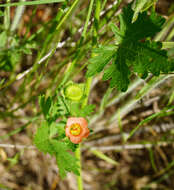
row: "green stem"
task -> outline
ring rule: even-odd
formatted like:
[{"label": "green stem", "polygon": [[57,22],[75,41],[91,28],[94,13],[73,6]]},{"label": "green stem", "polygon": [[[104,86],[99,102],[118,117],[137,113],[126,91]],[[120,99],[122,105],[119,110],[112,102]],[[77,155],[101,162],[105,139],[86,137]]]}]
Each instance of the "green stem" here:
[{"label": "green stem", "polygon": [[[6,30],[8,30],[10,26],[10,7],[6,7],[5,9],[4,20],[4,25]],[[7,3],[10,3],[10,0],[6,0]]]},{"label": "green stem", "polygon": [[89,7],[89,8],[86,20],[82,34],[82,38],[85,38],[86,36],[87,29],[89,21],[91,15],[94,2],[94,0],[91,0]]},{"label": "green stem", "polygon": [[87,104],[88,103],[88,99],[90,91],[92,81],[92,77],[88,77],[86,81],[85,88],[85,92],[84,93],[85,97],[82,103],[82,108],[84,108]]},{"label": "green stem", "polygon": [[72,5],[67,12],[58,25],[56,29],[58,31],[59,31],[64,22],[65,22],[71,13],[72,11],[75,7],[79,1],[80,0],[75,0]]},{"label": "green stem", "polygon": [[[75,154],[76,157],[79,161],[79,171],[80,175],[78,176],[77,177],[78,190],[83,190],[83,183],[82,174],[81,159],[81,152],[80,148],[81,146],[79,143],[79,147],[76,149]],[[92,77],[88,77],[90,78],[87,78],[85,88],[85,98],[82,103],[82,108],[86,106],[87,104],[90,91],[92,81]]]},{"label": "green stem", "polygon": [[35,0],[37,1],[32,1],[22,2],[18,2],[10,3],[10,1],[6,1],[8,2],[5,4],[0,4],[0,7],[7,7],[16,6],[31,5],[37,5],[44,4],[57,3],[64,2],[64,0],[43,0],[45,1]]},{"label": "green stem", "polygon": [[82,173],[81,158],[81,148],[80,150],[81,145],[79,143],[79,147],[78,147],[75,152],[75,156],[79,161],[78,160],[79,167],[79,171],[80,175],[78,177],[77,175],[77,180],[78,190],[83,190],[83,186]]},{"label": "green stem", "polygon": [[[16,9],[15,17],[14,17],[11,27],[11,31],[15,31],[16,29],[19,25],[20,20],[25,9],[25,6],[18,6]],[[25,0],[20,0],[20,2],[25,2]]]}]

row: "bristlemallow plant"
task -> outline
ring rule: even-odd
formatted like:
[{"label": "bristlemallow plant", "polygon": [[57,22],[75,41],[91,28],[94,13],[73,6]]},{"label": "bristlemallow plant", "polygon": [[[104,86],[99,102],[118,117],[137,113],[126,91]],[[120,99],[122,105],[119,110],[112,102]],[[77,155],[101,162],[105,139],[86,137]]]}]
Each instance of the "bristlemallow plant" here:
[{"label": "bristlemallow plant", "polygon": [[60,93],[58,90],[56,96],[50,96],[46,98],[44,94],[39,97],[39,104],[42,112],[44,116],[44,121],[42,121],[41,126],[38,128],[34,138],[34,142],[38,149],[43,152],[51,155],[56,157],[57,164],[59,168],[59,172],[61,177],[65,177],[67,172],[73,172],[77,175],[79,175],[79,169],[78,160],[69,152],[74,152],[78,148],[79,144],[83,139],[88,137],[90,131],[88,128],[87,116],[89,116],[94,109],[94,105],[87,105],[82,108],[82,102],[84,97],[85,99],[84,92],[84,84],[77,84],[72,82],[68,82],[62,89]]}]

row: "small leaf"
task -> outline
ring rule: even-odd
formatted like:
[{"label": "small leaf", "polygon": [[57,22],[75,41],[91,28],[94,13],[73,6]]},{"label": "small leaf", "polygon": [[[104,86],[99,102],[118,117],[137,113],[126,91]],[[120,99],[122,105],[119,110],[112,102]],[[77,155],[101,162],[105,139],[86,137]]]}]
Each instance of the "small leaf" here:
[{"label": "small leaf", "polygon": [[132,20],[132,22],[135,22],[137,18],[139,13],[144,11],[151,7],[157,0],[136,0],[134,4],[133,5],[134,14]]},{"label": "small leaf", "polygon": [[43,113],[46,119],[48,118],[48,114],[50,110],[52,104],[52,100],[49,96],[46,100],[45,95],[41,95],[40,97],[39,95],[39,103]]},{"label": "small leaf", "polygon": [[94,113],[95,105],[91,104],[88,105],[86,105],[81,111],[81,116],[83,117],[90,116],[93,111]]},{"label": "small leaf", "polygon": [[49,133],[50,138],[54,137],[58,132],[58,125],[57,127],[56,123],[52,122],[54,123],[51,123],[50,128],[50,135]]},{"label": "small leaf", "polygon": [[110,26],[112,31],[115,35],[117,41],[119,44],[122,40],[123,39],[123,35],[117,26],[112,23],[108,26]]},{"label": "small leaf", "polygon": [[66,123],[65,123],[61,121],[61,122],[58,123],[52,122],[50,126],[50,138],[55,137],[53,136],[58,135],[59,140],[64,138],[65,136],[65,128],[64,128]]},{"label": "small leaf", "polygon": [[85,117],[91,115],[92,112],[94,111],[95,105],[92,104],[88,105],[84,106],[86,107],[81,108],[81,104],[79,103],[72,103],[70,106],[71,114],[72,116],[81,117]]}]

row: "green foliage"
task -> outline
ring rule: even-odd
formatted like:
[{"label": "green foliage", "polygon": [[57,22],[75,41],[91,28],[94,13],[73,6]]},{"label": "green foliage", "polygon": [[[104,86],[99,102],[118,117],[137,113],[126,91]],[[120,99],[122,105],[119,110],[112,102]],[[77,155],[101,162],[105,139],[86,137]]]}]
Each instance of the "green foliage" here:
[{"label": "green foliage", "polygon": [[75,144],[71,142],[67,137],[65,140],[65,142],[68,148],[72,150],[74,153],[75,151],[79,146],[79,144]]},{"label": "green foliage", "polygon": [[148,74],[148,72],[150,72],[156,76],[158,76],[159,75],[161,71],[165,73],[166,73],[171,70],[172,70],[172,62],[168,61],[167,53],[165,50],[161,50],[162,45],[161,44],[160,42],[154,42],[146,41],[145,43],[141,44],[142,43],[137,44],[137,49],[133,49],[136,51],[137,58],[133,60],[133,62],[132,64],[134,68],[134,71],[138,73],[142,78],[146,78]]},{"label": "green foliage", "polygon": [[42,111],[46,120],[51,122],[56,120],[57,118],[65,115],[68,116],[70,114],[66,100],[61,96],[59,96],[58,95],[57,100],[54,104],[53,97],[48,97],[46,100],[45,95],[41,95],[40,97],[39,95],[39,103]]},{"label": "green foliage", "polygon": [[43,153],[48,153],[53,154],[54,152],[53,146],[51,145],[50,138],[50,131],[49,126],[47,122],[45,122],[40,125],[42,126],[38,128],[34,138],[34,143],[40,151],[45,152]]},{"label": "green foliage", "polygon": [[78,168],[79,170],[79,167],[76,162],[79,161],[74,157],[68,152],[67,153],[68,148],[65,143],[54,140],[52,140],[52,144],[54,147],[55,152],[56,150],[56,160],[59,167],[60,173],[60,175],[62,178],[66,176],[66,171],[70,172],[71,171],[77,175],[79,175]]},{"label": "green foliage", "polygon": [[81,117],[85,117],[91,115],[92,112],[94,111],[95,105],[92,104],[84,106],[82,110],[80,103],[79,105],[79,103],[72,103],[68,106],[70,106],[71,114],[72,116]]},{"label": "green foliage", "polygon": [[36,134],[35,135],[34,139],[34,143],[40,151],[45,152],[43,153],[48,153],[51,155],[57,156],[56,157],[56,158],[60,171],[60,175],[62,178],[66,176],[66,172],[68,172],[72,171],[76,174],[78,175],[78,165],[76,164],[77,160],[68,152],[67,151],[69,150],[69,146],[66,145],[66,143],[59,141],[50,137],[51,135],[51,128],[46,121],[43,123],[42,123],[41,127],[39,127]]},{"label": "green foliage", "polygon": [[50,126],[50,138],[53,138],[51,137],[57,136],[57,139],[63,139],[65,136],[65,129],[64,128],[66,124],[66,123],[67,122],[61,121],[57,123],[56,122],[52,122]]},{"label": "green foliage", "polygon": [[39,98],[39,104],[43,113],[45,118],[47,118],[49,111],[50,110],[52,101],[50,97],[49,96],[46,100],[45,95],[40,95]]},{"label": "green foliage", "polygon": [[[131,8],[131,4],[129,4],[128,7],[124,8],[122,13],[119,17],[120,21],[120,29],[112,23],[110,26],[115,35],[117,42],[115,45],[107,46],[102,46],[94,50],[97,55],[91,59],[89,61],[87,76],[92,76],[100,72],[104,69],[107,64],[108,66],[104,71],[103,80],[107,80],[111,79],[110,86],[113,87],[117,87],[118,90],[125,91],[127,90],[131,73],[137,73],[140,77],[145,79],[148,75],[149,72],[157,76],[162,72],[167,73],[170,71],[174,70],[173,61],[168,60],[167,52],[161,49],[162,47],[161,43],[153,41],[150,39],[155,36],[156,33],[160,31],[165,21],[161,16],[158,16],[153,10],[150,16],[146,12],[140,13],[136,21],[132,23],[134,12]],[[112,60],[112,64],[108,64],[111,62]]]},{"label": "green foliage", "polygon": [[94,53],[98,55],[94,57],[89,60],[90,63],[93,63],[91,64],[89,64],[88,67],[87,76],[89,77],[95,75],[97,73],[101,72],[103,69],[108,63],[112,58],[114,56],[116,48],[116,46],[112,46],[114,45],[110,46],[102,46],[98,48],[94,49]]},{"label": "green foliage", "polygon": [[[78,160],[71,154],[67,151],[71,151],[73,152],[78,148],[78,144],[74,144],[66,137],[65,133],[65,129],[67,118],[71,116],[81,117],[85,117],[91,114],[94,108],[94,105],[86,105],[82,110],[80,100],[79,102],[67,99],[66,96],[62,96],[58,91],[56,96],[48,97],[47,98],[43,95],[39,96],[39,103],[40,107],[45,119],[41,124],[41,127],[38,128],[34,138],[34,143],[39,150],[45,153],[49,153],[50,155],[55,156],[59,169],[61,178],[65,177],[67,172],[73,172],[78,175],[80,175],[78,171],[79,167],[77,163]],[[67,87],[67,84],[64,86]]]},{"label": "green foliage", "polygon": [[133,7],[134,13],[132,20],[134,22],[137,18],[139,13],[144,11],[148,9],[150,7],[155,3],[158,1],[156,0],[138,0],[134,1]]}]

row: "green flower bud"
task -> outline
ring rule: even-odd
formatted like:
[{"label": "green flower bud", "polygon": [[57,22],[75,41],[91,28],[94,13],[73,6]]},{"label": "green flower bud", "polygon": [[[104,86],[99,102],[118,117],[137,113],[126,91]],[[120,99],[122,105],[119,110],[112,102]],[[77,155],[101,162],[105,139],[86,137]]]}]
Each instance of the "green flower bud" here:
[{"label": "green flower bud", "polygon": [[65,86],[64,92],[64,96],[68,99],[72,100],[73,101],[80,101],[82,99],[84,91],[84,84],[78,84],[71,82],[70,82],[66,85],[68,86]]}]

